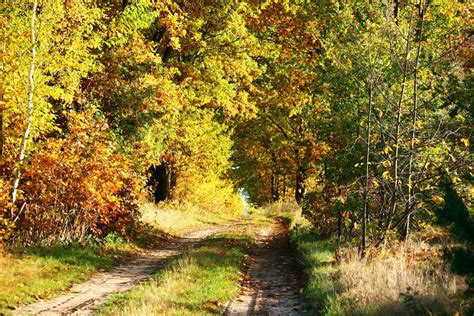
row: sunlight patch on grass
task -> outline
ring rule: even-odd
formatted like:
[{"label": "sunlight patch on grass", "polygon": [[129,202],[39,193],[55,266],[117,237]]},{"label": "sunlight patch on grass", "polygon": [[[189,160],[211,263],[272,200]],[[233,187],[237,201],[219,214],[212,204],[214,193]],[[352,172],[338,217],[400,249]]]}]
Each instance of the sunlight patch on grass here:
[{"label": "sunlight patch on grass", "polygon": [[58,246],[20,248],[5,250],[0,250],[0,291],[0,313],[8,314],[14,306],[31,303],[42,298],[49,298],[70,287],[75,283],[86,280],[91,274],[100,269],[109,268],[120,259],[135,252],[135,248],[126,243],[107,243],[103,245],[84,246],[77,244],[66,246]]}]

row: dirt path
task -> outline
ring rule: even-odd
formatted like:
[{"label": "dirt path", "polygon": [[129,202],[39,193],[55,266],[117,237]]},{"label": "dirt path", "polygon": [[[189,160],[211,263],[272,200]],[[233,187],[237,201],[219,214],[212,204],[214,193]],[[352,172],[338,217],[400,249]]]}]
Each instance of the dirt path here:
[{"label": "dirt path", "polygon": [[288,226],[283,220],[279,220],[269,229],[260,231],[251,254],[247,261],[248,266],[248,270],[241,284],[241,292],[239,296],[229,304],[224,315],[299,315],[301,279],[296,268],[296,262],[292,255],[289,247],[288,232]]},{"label": "dirt path", "polygon": [[18,309],[14,311],[14,315],[93,315],[94,308],[106,302],[109,296],[114,293],[123,292],[130,289],[138,283],[150,277],[169,259],[187,250],[214,234],[225,230],[234,224],[230,224],[220,226],[210,229],[193,233],[185,238],[174,238],[168,241],[159,249],[149,251],[130,261],[108,271],[96,275],[86,282],[73,286],[69,292],[51,300],[41,300],[36,303]]}]

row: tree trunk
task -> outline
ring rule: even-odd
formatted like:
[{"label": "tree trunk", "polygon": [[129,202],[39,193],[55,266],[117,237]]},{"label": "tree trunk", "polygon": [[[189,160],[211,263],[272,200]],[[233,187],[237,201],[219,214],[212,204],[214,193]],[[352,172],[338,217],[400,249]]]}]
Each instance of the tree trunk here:
[{"label": "tree trunk", "polygon": [[364,205],[362,223],[361,241],[361,245],[360,249],[362,258],[365,254],[366,245],[367,237],[367,223],[369,208],[369,172],[371,137],[371,116],[373,105],[373,91],[374,79],[371,52],[370,38],[369,37],[368,44],[369,71],[368,97],[369,97],[367,108],[366,138],[366,145],[365,168],[365,177],[364,200]]},{"label": "tree trunk", "polygon": [[271,189],[272,201],[274,202],[278,200],[277,185],[277,181],[274,172],[272,172],[271,179]]},{"label": "tree trunk", "polygon": [[369,84],[369,99],[367,113],[367,122],[366,145],[365,170],[365,177],[364,200],[364,204],[362,226],[361,255],[363,258],[366,247],[367,224],[367,220],[369,205],[369,171],[370,155],[370,151],[371,139],[370,141],[371,133],[371,117],[373,96],[372,85],[372,78]]},{"label": "tree trunk", "polygon": [[[0,157],[3,157],[4,142],[5,138],[3,122],[4,116],[5,107],[4,106],[4,95],[5,91],[3,86],[1,84],[0,87]],[[7,38],[5,38],[2,51],[3,55],[6,55],[7,51]],[[1,64],[2,70],[4,67],[4,60],[2,60],[2,66]],[[1,80],[5,80],[5,78],[1,78]]]},{"label": "tree trunk", "polygon": [[305,192],[305,187],[303,171],[302,171],[300,166],[297,170],[296,174],[295,193],[295,199],[298,205],[301,205]]},{"label": "tree trunk", "polygon": [[21,176],[22,167],[24,162],[27,144],[30,134],[34,111],[34,102],[35,80],[36,47],[35,28],[36,17],[38,4],[38,0],[34,0],[32,9],[30,37],[31,41],[31,56],[29,72],[28,79],[28,110],[27,125],[23,134],[21,144],[20,152],[18,158],[18,167],[17,167],[13,183],[12,198],[12,204],[16,203],[19,184]]},{"label": "tree trunk", "polygon": [[342,214],[342,210],[339,209],[337,215],[337,233],[336,248],[339,249],[341,244],[342,234],[342,221],[343,223]]},{"label": "tree trunk", "polygon": [[409,26],[408,37],[406,40],[406,45],[404,55],[403,75],[402,79],[400,95],[399,99],[397,103],[396,116],[395,130],[394,137],[395,141],[394,145],[393,170],[393,187],[392,198],[388,216],[387,225],[386,229],[384,233],[384,240],[387,233],[391,228],[393,217],[395,213],[397,207],[399,186],[399,157],[400,149],[399,151],[400,143],[400,131],[402,120],[402,113],[403,99],[405,91],[405,87],[407,82],[408,73],[409,53],[411,45],[412,27],[412,19],[411,17]]},{"label": "tree trunk", "polygon": [[425,8],[423,8],[423,0],[420,0],[419,5],[419,9],[420,23],[418,43],[417,51],[415,59],[414,68],[413,89],[413,103],[412,124],[412,128],[411,135],[409,143],[408,180],[408,199],[405,207],[407,215],[403,235],[404,240],[408,239],[410,224],[410,219],[412,211],[412,204],[415,203],[414,198],[413,173],[414,147],[416,139],[416,126],[418,102],[418,90],[417,92],[418,84],[418,76],[419,58],[421,51],[421,44],[423,37],[423,26],[424,22]]},{"label": "tree trunk", "polygon": [[[4,139],[3,120],[3,118],[4,108],[2,104],[0,104],[0,157],[3,157]],[[3,94],[1,97],[0,95],[0,103],[3,98]]]}]

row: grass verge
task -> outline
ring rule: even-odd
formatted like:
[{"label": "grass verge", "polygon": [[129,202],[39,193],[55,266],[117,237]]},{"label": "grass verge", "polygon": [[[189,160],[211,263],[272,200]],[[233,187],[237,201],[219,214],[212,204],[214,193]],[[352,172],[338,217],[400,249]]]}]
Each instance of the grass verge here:
[{"label": "grass verge", "polygon": [[75,283],[86,280],[90,275],[98,270],[109,268],[120,260],[131,255],[136,251],[136,247],[128,243],[118,240],[106,239],[105,243],[87,245],[73,244],[66,246],[59,245],[44,247],[17,248],[5,250],[0,250],[0,290],[0,314],[10,314],[12,309],[16,306],[30,303],[43,298],[49,298],[70,287]]},{"label": "grass verge", "polygon": [[316,235],[313,229],[307,224],[302,224],[297,222],[292,229],[291,234],[291,241],[296,248],[298,258],[306,273],[307,281],[303,294],[306,299],[300,311],[305,315],[336,315],[343,314],[337,301],[338,293],[340,290],[336,276],[336,269],[333,264],[334,260],[334,245],[326,238]]}]

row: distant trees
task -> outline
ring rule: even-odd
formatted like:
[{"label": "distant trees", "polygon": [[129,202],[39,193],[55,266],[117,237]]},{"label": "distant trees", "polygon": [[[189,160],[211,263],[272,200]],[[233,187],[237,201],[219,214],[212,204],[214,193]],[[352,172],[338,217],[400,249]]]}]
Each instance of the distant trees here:
[{"label": "distant trees", "polygon": [[306,191],[306,182],[315,171],[316,164],[328,150],[325,138],[319,138],[317,119],[326,108],[326,104],[313,96],[312,85],[315,79],[313,69],[319,58],[318,34],[322,27],[321,22],[309,7],[288,2],[280,3],[275,1],[267,4],[258,19],[252,20],[251,26],[261,43],[265,44],[267,55],[255,59],[265,72],[256,81],[258,89],[255,97],[258,109],[256,116],[250,120],[241,122],[237,126],[235,134],[236,148],[233,162],[240,167],[234,171],[241,187],[247,189],[251,202],[264,203],[283,198],[293,197],[300,204]]}]

